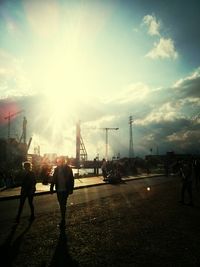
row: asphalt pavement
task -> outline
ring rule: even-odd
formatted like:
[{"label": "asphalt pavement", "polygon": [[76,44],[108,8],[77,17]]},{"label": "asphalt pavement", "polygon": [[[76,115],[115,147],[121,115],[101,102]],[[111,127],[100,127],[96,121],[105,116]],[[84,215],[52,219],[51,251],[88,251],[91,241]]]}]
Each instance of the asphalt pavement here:
[{"label": "asphalt pavement", "polygon": [[[6,201],[1,203],[0,252],[1,266],[26,267],[54,267],[58,266],[97,267],[147,267],[151,266],[166,267],[196,267],[200,266],[200,211],[200,188],[194,185],[193,191],[194,195],[194,206],[187,205],[187,198],[185,206],[179,202],[181,190],[181,181],[180,177],[173,176],[161,178],[146,179],[156,175],[142,175],[122,178],[127,181],[136,180],[115,186],[109,185],[95,188],[95,186],[104,184],[102,177],[92,178],[75,179],[75,189],[80,188],[72,195],[77,201],[70,200],[67,207],[67,225],[65,231],[60,231],[58,224],[60,217],[60,212],[55,195],[51,197],[47,195],[35,199],[35,204],[37,208],[36,221],[29,223],[29,209],[22,217],[19,224],[14,224],[13,219],[19,201]],[[49,185],[43,187],[43,191],[39,191],[40,184],[37,184],[37,194],[45,194],[49,192]],[[87,186],[94,186],[94,188],[80,190]],[[78,194],[82,197],[83,201],[78,202]],[[10,189],[0,193],[9,193]],[[95,198],[90,197],[93,193]]]}]

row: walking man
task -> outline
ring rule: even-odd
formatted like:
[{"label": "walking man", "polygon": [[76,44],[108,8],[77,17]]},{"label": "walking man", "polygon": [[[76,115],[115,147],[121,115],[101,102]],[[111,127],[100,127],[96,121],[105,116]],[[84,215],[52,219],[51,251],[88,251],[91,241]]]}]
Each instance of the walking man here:
[{"label": "walking man", "polygon": [[107,163],[105,158],[104,157],[102,161],[102,165],[101,168],[103,177],[103,181],[106,181],[107,177]]},{"label": "walking man", "polygon": [[53,193],[54,184],[56,190],[58,202],[60,207],[61,217],[60,228],[62,229],[66,227],[65,222],[66,208],[68,196],[73,193],[74,183],[74,178],[72,170],[70,166],[65,162],[65,158],[64,157],[60,157],[57,161],[57,166],[54,171],[53,177],[50,188],[50,192]]},{"label": "walking man", "polygon": [[20,219],[20,218],[23,208],[26,198],[28,198],[28,202],[30,207],[31,212],[30,221],[33,221],[35,218],[34,213],[34,209],[33,200],[34,194],[36,190],[36,181],[35,174],[31,169],[31,163],[29,162],[24,162],[23,168],[24,166],[24,171],[22,175],[22,182],[21,187],[20,202],[18,212],[16,219],[17,224],[18,223]]},{"label": "walking man", "polygon": [[180,203],[185,204],[185,194],[187,191],[189,199],[189,204],[187,204],[191,206],[195,205],[193,203],[192,184],[194,174],[193,163],[190,159],[189,161],[184,164],[180,167],[180,172],[182,179],[181,199]]}]

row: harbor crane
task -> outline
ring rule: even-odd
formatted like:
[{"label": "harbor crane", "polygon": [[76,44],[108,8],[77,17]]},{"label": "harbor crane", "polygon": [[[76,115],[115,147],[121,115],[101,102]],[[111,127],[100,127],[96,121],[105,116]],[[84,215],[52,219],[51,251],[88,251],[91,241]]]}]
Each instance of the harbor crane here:
[{"label": "harbor crane", "polygon": [[78,121],[76,125],[76,164],[78,169],[80,166],[80,162],[81,160],[86,161],[87,161],[87,153],[81,134],[80,121]]},{"label": "harbor crane", "polygon": [[10,137],[10,132],[11,118],[23,112],[25,110],[21,110],[19,111],[11,114],[10,111],[8,115],[9,116],[7,116],[3,118],[8,120],[8,140]]},{"label": "harbor crane", "polygon": [[114,128],[110,127],[106,127],[102,128],[98,128],[104,130],[105,130],[106,135],[105,148],[105,158],[107,161],[108,157],[108,131],[111,130],[117,130],[120,128],[116,127],[115,128],[113,127]]},{"label": "harbor crane", "polygon": [[[81,134],[80,122],[79,120],[76,126],[76,155],[77,165],[80,165],[80,160],[87,160],[87,153]],[[93,127],[95,128],[88,128],[91,129],[100,129],[105,130],[105,140],[106,138],[105,145],[105,155],[106,161],[108,158],[108,131],[113,130],[117,130],[120,128],[116,127],[109,127],[99,128]]]},{"label": "harbor crane", "polygon": [[26,143],[26,134],[27,120],[25,116],[23,119],[23,121],[22,134],[20,138],[20,142],[19,140],[20,144],[23,139],[23,143]]},{"label": "harbor crane", "polygon": [[108,131],[111,130],[117,130],[120,128],[116,127],[108,127],[98,128],[95,127],[91,128],[88,129],[98,129],[105,130],[105,140],[106,138],[105,143],[105,158],[107,161],[108,157]]},{"label": "harbor crane", "polygon": [[129,116],[129,121],[130,129],[130,133],[129,148],[129,158],[133,158],[134,157],[133,142],[132,127],[133,121],[133,117],[131,116]]}]

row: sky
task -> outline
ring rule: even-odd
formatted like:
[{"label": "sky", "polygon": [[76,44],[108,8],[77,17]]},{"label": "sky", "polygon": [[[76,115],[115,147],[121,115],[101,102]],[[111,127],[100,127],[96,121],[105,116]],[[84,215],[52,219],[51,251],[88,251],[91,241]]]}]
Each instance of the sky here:
[{"label": "sky", "polygon": [[200,45],[199,27],[200,23],[200,0],[170,0],[166,1],[146,0],[81,0],[48,0],[44,1],[34,0],[0,0],[0,138],[6,138],[8,133],[8,120],[4,118],[10,114],[20,113],[12,116],[11,123],[11,137],[19,139],[22,133],[22,125],[23,117],[27,117],[27,138],[33,137],[29,153],[33,152],[35,147],[40,146],[41,154],[48,153],[54,153],[76,157],[76,124],[80,120],[81,130],[81,135],[90,160],[97,156],[101,158],[105,157],[106,132],[103,128],[120,128],[116,130],[108,130],[108,157],[118,156],[125,157],[129,155],[130,132],[129,116],[133,116],[132,132],[134,155],[142,157],[148,154],[163,154],[167,152],[200,154],[200,55],[199,51]]}]

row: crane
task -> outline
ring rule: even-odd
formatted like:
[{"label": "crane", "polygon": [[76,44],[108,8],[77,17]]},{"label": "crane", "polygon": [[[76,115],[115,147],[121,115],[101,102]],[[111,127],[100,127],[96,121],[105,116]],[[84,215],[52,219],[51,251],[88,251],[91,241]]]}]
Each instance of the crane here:
[{"label": "crane", "polygon": [[105,144],[105,158],[107,161],[108,157],[108,131],[111,130],[117,130],[120,128],[116,127],[107,127],[99,128],[93,127],[91,128],[87,128],[90,129],[100,129],[105,130],[106,136],[105,134],[106,138],[105,136],[106,139]]},{"label": "crane", "polygon": [[3,118],[8,120],[8,140],[10,137],[10,128],[11,118],[23,112],[25,110],[21,110],[19,111],[11,114],[10,111],[8,115],[9,116],[7,116]]},{"label": "crane", "polygon": [[133,158],[134,157],[133,142],[132,127],[133,121],[133,117],[131,116],[129,116],[130,131],[130,135],[129,146],[129,158]]},{"label": "crane", "polygon": [[76,125],[76,164],[79,169],[80,165],[80,160],[82,160],[86,161],[87,159],[87,152],[81,135],[80,120],[79,120]]},{"label": "crane", "polygon": [[105,130],[106,135],[106,139],[105,146],[106,147],[105,150],[105,158],[107,161],[108,157],[108,131],[111,130],[117,130],[120,128],[116,127],[115,128],[113,127],[114,128],[110,127],[106,127],[102,128],[98,128],[101,129]]},{"label": "crane", "polygon": [[[81,136],[80,129],[80,122],[79,120],[76,126],[76,158],[78,163],[80,161],[80,157],[81,155],[84,160],[87,160],[87,152],[84,145],[83,140]],[[94,127],[90,128],[92,127],[86,129],[99,129],[105,130],[106,135],[105,148],[105,157],[107,161],[108,155],[108,131],[111,130],[117,130],[120,128],[116,127],[106,127],[100,128]],[[85,129],[87,128],[83,128]],[[82,151],[82,155],[81,153]]]},{"label": "crane", "polygon": [[24,117],[23,122],[22,134],[20,138],[20,142],[19,140],[20,144],[23,138],[23,143],[26,143],[26,131],[27,121],[26,117]]}]

